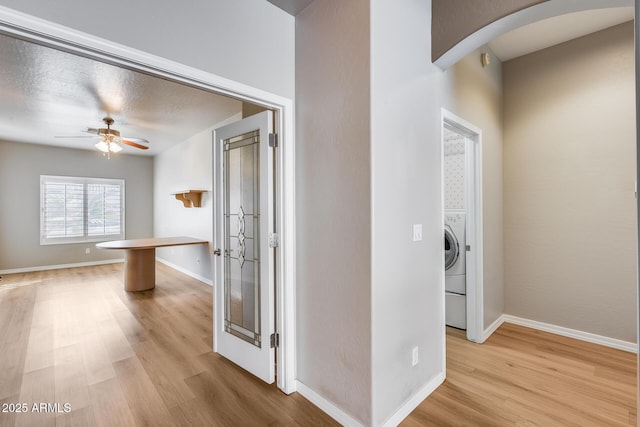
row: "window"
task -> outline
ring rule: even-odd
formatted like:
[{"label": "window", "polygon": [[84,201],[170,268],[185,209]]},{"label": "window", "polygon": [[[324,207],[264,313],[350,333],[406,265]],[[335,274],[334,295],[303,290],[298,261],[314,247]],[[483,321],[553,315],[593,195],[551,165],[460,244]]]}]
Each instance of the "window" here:
[{"label": "window", "polygon": [[41,198],[41,233],[40,244],[56,244],[107,240],[124,238],[124,180],[55,176],[48,176],[42,175],[40,180]]}]

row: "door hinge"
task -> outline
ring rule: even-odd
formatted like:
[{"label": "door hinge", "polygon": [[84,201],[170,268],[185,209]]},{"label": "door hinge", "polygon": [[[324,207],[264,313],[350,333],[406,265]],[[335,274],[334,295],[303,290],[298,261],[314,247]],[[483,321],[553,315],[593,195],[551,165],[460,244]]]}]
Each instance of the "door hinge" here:
[{"label": "door hinge", "polygon": [[275,348],[279,347],[279,335],[278,333],[274,333],[270,335],[270,348]]},{"label": "door hinge", "polygon": [[276,233],[269,233],[268,241],[269,247],[270,248],[274,248],[279,247],[280,243],[280,239],[278,234]]},{"label": "door hinge", "polygon": [[278,147],[278,135],[274,133],[270,133],[269,136],[269,147],[275,148]]}]

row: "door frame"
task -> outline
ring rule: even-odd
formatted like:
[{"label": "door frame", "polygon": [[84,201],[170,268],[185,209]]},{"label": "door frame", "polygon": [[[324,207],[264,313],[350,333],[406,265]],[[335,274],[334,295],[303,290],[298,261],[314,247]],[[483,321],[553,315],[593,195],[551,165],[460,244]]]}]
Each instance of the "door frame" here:
[{"label": "door frame", "polygon": [[[67,27],[0,6],[0,34],[6,35],[131,70],[137,71],[207,91],[260,105],[275,112],[275,130],[279,135],[277,157],[278,171],[276,177],[277,196],[275,202],[276,231],[280,237],[280,246],[277,250],[276,267],[276,332],[280,334],[280,344],[276,350],[276,361],[278,368],[277,387],[288,394],[296,391],[295,328],[295,160],[293,106],[292,99],[281,96],[176,62],[113,42]],[[213,256],[211,243],[209,253]]]},{"label": "door frame", "polygon": [[[442,176],[444,177],[444,130],[446,124],[454,128],[471,143],[465,145],[465,166],[466,170],[465,179],[466,188],[473,191],[466,191],[466,244],[470,246],[471,250],[466,252],[466,313],[467,323],[466,336],[468,340],[481,344],[487,338],[484,333],[483,277],[483,242],[482,167],[482,130],[451,112],[442,107],[441,112],[441,162]],[[444,227],[444,178],[441,187],[443,204],[442,215],[442,223]],[[445,274],[443,263],[442,278],[442,288],[445,289]]]}]

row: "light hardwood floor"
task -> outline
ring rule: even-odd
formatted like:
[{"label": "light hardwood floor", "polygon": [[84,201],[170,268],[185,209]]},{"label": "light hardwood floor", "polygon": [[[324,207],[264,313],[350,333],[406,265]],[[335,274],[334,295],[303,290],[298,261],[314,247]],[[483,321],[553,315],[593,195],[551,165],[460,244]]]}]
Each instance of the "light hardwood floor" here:
[{"label": "light hardwood floor", "polygon": [[[0,404],[24,402],[28,404],[28,413],[0,413],[0,426],[189,426],[338,425],[333,420],[298,394],[287,396],[273,385],[269,386],[212,352],[212,288],[161,264],[157,265],[156,289],[128,294],[123,289],[122,263],[103,266],[6,275],[0,283]],[[31,412],[33,403],[60,403],[60,412]],[[64,414],[63,403],[70,403],[72,411]]]},{"label": "light hardwood floor", "polygon": [[425,400],[401,425],[405,427],[424,426],[636,426],[636,355],[634,354],[510,324],[503,324],[483,345],[477,345],[466,340],[463,331],[447,328],[447,378],[444,384]]},{"label": "light hardwood floor", "polygon": [[[274,386],[268,386],[212,352],[212,288],[158,263],[156,290],[127,294],[123,289],[121,264],[103,266],[8,275],[0,283],[0,404],[24,402],[29,404],[29,413],[0,413],[0,426],[189,426],[337,425],[334,421],[299,395],[286,396]],[[483,346],[466,341],[462,332],[450,328],[447,332],[447,380],[401,424],[405,426],[599,426],[636,425],[636,355],[513,325],[504,324]],[[72,412],[30,412],[33,403],[70,403]]]}]

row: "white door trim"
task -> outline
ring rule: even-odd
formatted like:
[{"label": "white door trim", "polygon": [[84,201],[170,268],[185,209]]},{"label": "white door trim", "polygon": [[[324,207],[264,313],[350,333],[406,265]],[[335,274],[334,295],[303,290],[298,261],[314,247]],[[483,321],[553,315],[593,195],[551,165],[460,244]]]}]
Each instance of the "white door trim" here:
[{"label": "white door trim", "polygon": [[293,100],[188,66],[54,23],[0,6],[0,33],[83,56],[92,59],[159,77],[267,107],[276,112],[276,130],[279,134],[277,187],[279,196],[276,202],[276,227],[280,237],[281,248],[276,267],[276,327],[280,335],[280,345],[276,353],[278,368],[277,386],[287,394],[296,391],[295,371],[295,199],[295,192]]},{"label": "white door trim", "polygon": [[[445,123],[455,128],[471,142],[471,149],[465,149],[466,162],[468,169],[466,176],[466,187],[474,191],[466,191],[467,221],[467,227],[466,242],[472,249],[466,253],[466,280],[467,286],[466,291],[467,339],[474,342],[482,343],[484,339],[483,275],[483,243],[482,186],[482,130],[472,124],[443,108],[441,116],[441,135],[443,135]],[[444,200],[444,181],[443,179],[441,189]],[[443,152],[444,140],[441,136],[441,151]],[[445,273],[443,269],[442,277],[444,290]],[[444,156],[440,164],[444,167]]]}]

